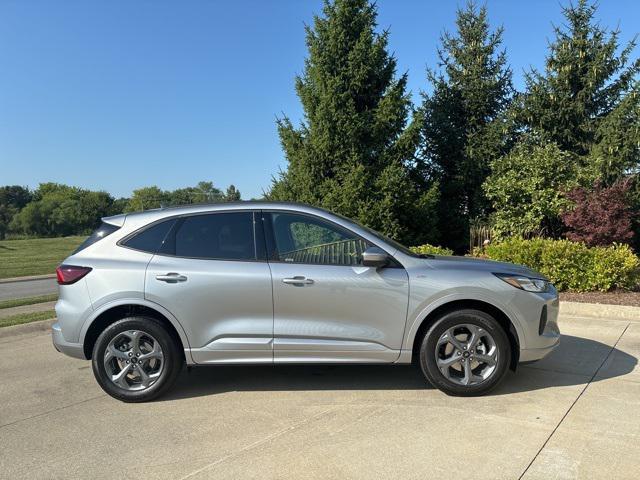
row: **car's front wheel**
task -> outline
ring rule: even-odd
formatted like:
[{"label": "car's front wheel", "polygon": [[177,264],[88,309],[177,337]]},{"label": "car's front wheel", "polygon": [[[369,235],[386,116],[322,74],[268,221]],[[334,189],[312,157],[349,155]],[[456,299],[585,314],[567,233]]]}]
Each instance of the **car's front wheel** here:
[{"label": "car's front wheel", "polygon": [[436,320],[423,337],[419,357],[421,369],[428,380],[436,387],[449,395],[466,396],[482,395],[497,386],[506,374],[511,357],[510,344],[504,329],[493,317],[482,311],[466,309],[447,313]]},{"label": "car's front wheel", "polygon": [[183,363],[183,359],[175,340],[157,319],[146,317],[130,317],[115,322],[104,330],[95,343],[92,355],[93,372],[98,382],[105,392],[117,399],[127,402],[139,402],[151,400],[162,394],[173,384],[180,372]]}]

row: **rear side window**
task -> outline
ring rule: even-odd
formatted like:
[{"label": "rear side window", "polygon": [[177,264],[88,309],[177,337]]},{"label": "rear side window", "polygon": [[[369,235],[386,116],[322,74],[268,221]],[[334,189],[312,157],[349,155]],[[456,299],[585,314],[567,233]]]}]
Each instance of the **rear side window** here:
[{"label": "rear side window", "polygon": [[102,222],[100,226],[72,253],[76,254],[109,235],[114,232],[121,228],[115,225],[104,222]]},{"label": "rear side window", "polygon": [[145,228],[123,242],[122,245],[133,249],[155,254],[159,250],[171,228],[177,220],[171,219],[152,224],[151,226]]},{"label": "rear side window", "polygon": [[224,260],[256,260],[256,249],[253,216],[253,212],[233,212],[229,213],[215,213],[183,217],[178,223],[172,234],[163,247],[162,253],[167,253],[182,257]]}]

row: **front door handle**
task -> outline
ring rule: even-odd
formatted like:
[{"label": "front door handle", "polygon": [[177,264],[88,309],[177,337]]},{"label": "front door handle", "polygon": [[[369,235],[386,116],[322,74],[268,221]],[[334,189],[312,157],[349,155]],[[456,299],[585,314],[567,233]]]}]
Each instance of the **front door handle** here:
[{"label": "front door handle", "polygon": [[169,283],[174,283],[183,282],[187,281],[187,277],[178,273],[174,272],[171,272],[164,275],[159,275],[155,276],[156,280],[163,281]]},{"label": "front door handle", "polygon": [[282,282],[286,284],[290,284],[300,286],[305,285],[309,285],[314,283],[314,281],[303,276],[296,276],[292,278],[284,278],[283,277]]}]

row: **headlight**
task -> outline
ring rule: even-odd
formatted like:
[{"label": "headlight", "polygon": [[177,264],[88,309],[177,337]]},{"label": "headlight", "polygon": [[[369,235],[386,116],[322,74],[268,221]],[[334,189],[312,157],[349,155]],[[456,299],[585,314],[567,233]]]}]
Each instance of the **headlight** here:
[{"label": "headlight", "polygon": [[539,278],[532,278],[520,275],[507,274],[501,273],[494,273],[497,277],[515,287],[526,291],[540,293],[548,291],[550,284],[547,280]]}]

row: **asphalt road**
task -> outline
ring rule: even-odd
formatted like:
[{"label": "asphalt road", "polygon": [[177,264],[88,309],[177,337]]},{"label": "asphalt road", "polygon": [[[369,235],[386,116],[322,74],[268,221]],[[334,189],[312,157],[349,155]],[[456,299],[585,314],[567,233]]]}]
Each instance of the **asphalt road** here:
[{"label": "asphalt road", "polygon": [[408,366],[354,366],[220,367],[195,369],[182,375],[176,387],[164,398],[148,404],[123,404],[105,395],[94,382],[89,362],[71,359],[53,351],[49,334],[40,332],[0,339],[0,479],[30,478],[303,479],[462,478],[507,479],[640,478],[640,322],[562,317],[560,324],[564,334],[561,347],[545,360],[511,374],[493,395],[477,398],[450,398],[425,384],[417,370]]},{"label": "asphalt road", "polygon": [[55,278],[48,278],[46,279],[42,279],[4,283],[0,283],[0,300],[12,299],[36,296],[52,294],[58,292],[58,286]]}]

